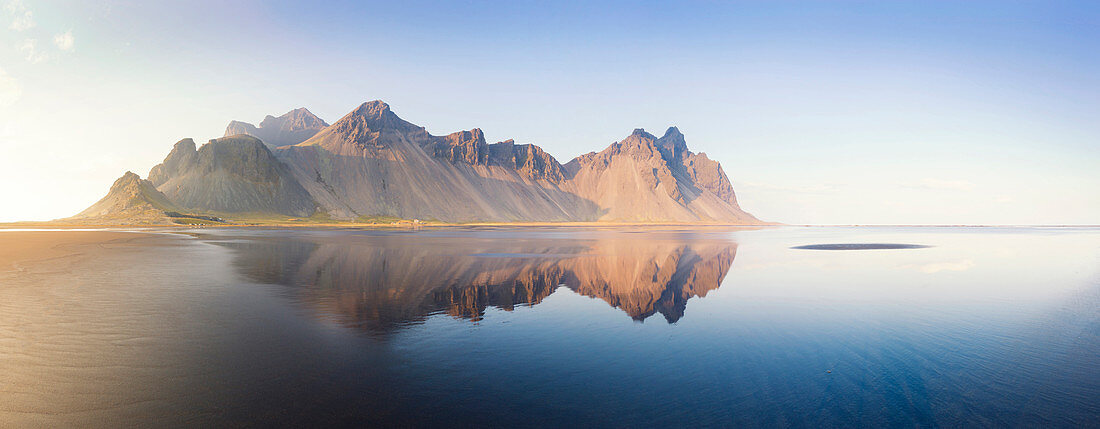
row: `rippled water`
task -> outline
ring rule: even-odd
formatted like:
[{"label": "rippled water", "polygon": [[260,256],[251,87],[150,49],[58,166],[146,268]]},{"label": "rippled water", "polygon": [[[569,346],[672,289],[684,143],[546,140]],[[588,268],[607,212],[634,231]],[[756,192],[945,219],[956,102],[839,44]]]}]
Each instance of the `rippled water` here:
[{"label": "rippled water", "polygon": [[[785,228],[749,230],[645,230],[561,228],[392,231],[219,229],[150,236],[115,243],[0,278],[0,426],[269,426],[273,425],[554,426],[1041,426],[1082,427],[1100,423],[1100,228]],[[842,251],[803,250],[821,245],[838,246]]]}]

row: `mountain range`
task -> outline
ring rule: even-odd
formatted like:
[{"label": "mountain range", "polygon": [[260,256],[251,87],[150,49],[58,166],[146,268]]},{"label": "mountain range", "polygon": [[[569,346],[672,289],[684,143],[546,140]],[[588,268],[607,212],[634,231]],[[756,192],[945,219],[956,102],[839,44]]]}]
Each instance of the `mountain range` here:
[{"label": "mountain range", "polygon": [[739,207],[733,187],[719,163],[688,149],[683,133],[671,126],[660,138],[640,128],[599,152],[587,153],[562,164],[539,146],[505,141],[489,144],[479,128],[438,137],[396,115],[386,103],[377,100],[364,103],[330,125],[303,107],[278,117],[268,116],[258,126],[233,120],[223,136],[198,147],[192,139],[179,140],[162,163],[152,168],[146,181],[129,172],[114,184],[106,197],[68,221],[122,223],[160,223],[168,219],[222,219],[245,221],[259,219],[346,221],[413,220],[447,222],[591,222],[756,224],[763,223]]}]

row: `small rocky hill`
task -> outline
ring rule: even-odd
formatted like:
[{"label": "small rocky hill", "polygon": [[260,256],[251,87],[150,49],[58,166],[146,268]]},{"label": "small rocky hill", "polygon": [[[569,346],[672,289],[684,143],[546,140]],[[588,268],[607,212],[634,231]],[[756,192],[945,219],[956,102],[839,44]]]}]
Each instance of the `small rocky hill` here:
[{"label": "small rocky hill", "polygon": [[180,212],[179,208],[162,193],[157,190],[151,182],[141,179],[137,174],[127,171],[124,175],[115,181],[106,196],[82,212],[65,220],[80,222],[91,222],[95,221],[124,224],[156,224],[173,223],[166,212]]}]

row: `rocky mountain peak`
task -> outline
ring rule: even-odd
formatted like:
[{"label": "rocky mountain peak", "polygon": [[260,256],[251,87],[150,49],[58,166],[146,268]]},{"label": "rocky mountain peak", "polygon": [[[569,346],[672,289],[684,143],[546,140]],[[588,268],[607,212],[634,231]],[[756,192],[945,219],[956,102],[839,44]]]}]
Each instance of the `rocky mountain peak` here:
[{"label": "rocky mountain peak", "polygon": [[123,176],[116,180],[111,187],[111,191],[129,186],[134,186],[140,183],[141,179],[139,175],[130,171],[126,171]]},{"label": "rocky mountain peak", "polygon": [[657,139],[657,145],[663,156],[668,161],[677,163],[681,162],[683,158],[690,154],[683,134],[674,126],[669,128],[661,138]]},{"label": "rocky mountain peak", "polygon": [[391,115],[395,116],[391,110],[389,105],[381,100],[371,100],[373,101],[364,102],[350,114],[357,116],[370,119],[379,120]]},{"label": "rocky mountain peak", "polygon": [[419,130],[417,126],[403,120],[390,110],[389,105],[380,100],[372,100],[364,103],[332,125],[335,132],[345,135],[355,141],[362,143],[367,135],[380,133],[384,130],[399,131],[408,131]]},{"label": "rocky mountain peak", "polygon": [[290,111],[283,115],[276,117],[269,115],[260,123],[260,128],[269,129],[277,129],[283,131],[316,130],[328,126],[327,123],[304,107],[301,107]]},{"label": "rocky mountain peak", "polygon": [[[246,134],[250,133],[255,132],[257,128],[250,123],[244,122],[242,121],[232,120],[228,125],[224,134],[226,136],[240,134]],[[268,118],[272,118],[269,114]]]},{"label": "rocky mountain peak", "polygon": [[425,151],[438,158],[448,159],[451,163],[463,162],[473,165],[487,165],[489,158],[489,150],[482,130],[477,128],[467,131],[460,131],[438,138],[425,146]]},{"label": "rocky mountain peak", "polygon": [[152,168],[148,176],[148,180],[155,186],[159,186],[169,180],[173,172],[186,168],[195,162],[197,153],[195,141],[191,138],[186,138],[177,142],[163,162]]},{"label": "rocky mountain peak", "polygon": [[645,128],[636,128],[632,131],[631,136],[636,136],[649,139],[654,140],[657,138],[643,129]]},{"label": "rocky mountain peak", "polygon": [[641,128],[637,128],[628,136],[619,142],[612,145],[602,153],[608,152],[613,155],[623,153],[628,154],[637,159],[646,159],[655,157],[660,158],[662,157],[661,153],[657,144],[657,138]]},{"label": "rocky mountain peak", "polygon": [[196,144],[192,138],[184,138],[177,142],[173,147],[173,152],[178,151],[185,151],[194,152],[196,149]]},{"label": "rocky mountain peak", "polygon": [[267,115],[258,127],[246,122],[232,121],[227,127],[223,137],[239,135],[248,135],[258,138],[271,148],[297,144],[313,136],[328,125],[325,121],[313,114],[305,107],[292,110],[278,117]]},{"label": "rocky mountain peak", "polygon": [[474,128],[467,131],[461,131],[450,134],[444,137],[444,138],[453,142],[472,142],[476,144],[485,144],[485,139],[483,131],[479,128]]},{"label": "rocky mountain peak", "polygon": [[228,143],[237,144],[256,148],[256,150],[262,150],[267,151],[263,147],[262,141],[257,137],[249,135],[239,135],[235,136],[225,137],[209,140],[204,146],[211,144]]},{"label": "rocky mountain peak", "polygon": [[518,173],[527,178],[537,180],[546,180],[555,183],[561,183],[564,179],[565,173],[560,163],[554,158],[539,147],[533,144],[527,144],[515,145],[510,139],[509,142],[513,149],[513,164]]}]

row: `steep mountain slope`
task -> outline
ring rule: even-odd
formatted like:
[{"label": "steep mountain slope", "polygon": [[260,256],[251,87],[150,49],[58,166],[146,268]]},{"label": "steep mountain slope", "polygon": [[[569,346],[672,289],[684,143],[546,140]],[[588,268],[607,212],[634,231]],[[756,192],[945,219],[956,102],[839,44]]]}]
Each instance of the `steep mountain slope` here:
[{"label": "steep mountain slope", "polygon": [[185,139],[178,142],[163,163],[153,168],[150,173],[150,181],[173,202],[186,209],[220,213],[275,213],[292,216],[308,216],[314,213],[316,206],[309,194],[293,177],[285,166],[257,138],[245,135],[239,135],[211,140],[196,151],[194,140]]},{"label": "steep mountain slope", "polygon": [[277,149],[277,155],[289,165],[300,182],[326,211],[338,218],[389,216],[447,221],[553,221],[594,220],[599,210],[594,204],[562,189],[562,167],[552,157],[534,145],[516,145],[510,141],[489,145],[479,129],[455,133],[445,136],[432,136],[423,128],[402,120],[382,101],[373,101],[364,104],[312,138],[298,145]]},{"label": "steep mountain slope", "polygon": [[76,221],[103,221],[113,223],[140,224],[148,223],[153,224],[172,223],[165,213],[179,211],[178,207],[174,204],[162,193],[157,190],[151,182],[142,179],[136,174],[128,171],[114,182],[107,195],[87,209],[68,219]]},{"label": "steep mountain slope", "polygon": [[565,165],[571,191],[605,209],[599,221],[651,222],[656,221],[702,222],[761,223],[756,218],[740,209],[731,185],[718,163],[710,160],[703,154],[695,154],[688,150],[682,134],[673,126],[659,139],[639,128],[629,136],[598,153],[594,152],[579,156]]},{"label": "steep mountain slope", "polygon": [[231,121],[227,127],[224,136],[228,137],[233,135],[246,134],[256,137],[263,141],[269,148],[297,144],[307,140],[329,124],[302,107],[291,111],[278,117],[267,115],[258,128],[250,123],[235,121]]}]

